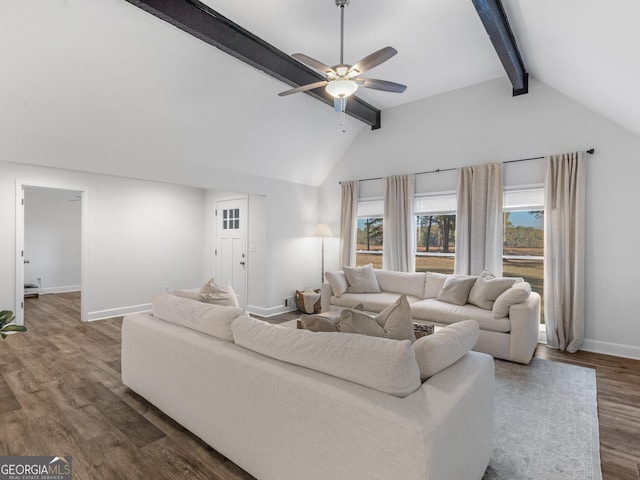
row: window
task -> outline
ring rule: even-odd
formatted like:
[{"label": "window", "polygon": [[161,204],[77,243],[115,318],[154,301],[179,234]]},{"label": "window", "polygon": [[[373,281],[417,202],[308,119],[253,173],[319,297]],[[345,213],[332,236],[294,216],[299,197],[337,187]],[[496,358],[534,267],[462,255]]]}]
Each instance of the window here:
[{"label": "window", "polygon": [[383,200],[363,200],[358,203],[357,235],[356,256],[356,266],[363,266],[372,263],[374,268],[382,269],[383,247]]},{"label": "window", "polygon": [[444,194],[440,195],[416,197],[414,204],[414,210],[416,214],[416,271],[427,271],[445,273],[453,273],[455,256],[456,200],[455,194]]},{"label": "window", "polygon": [[[532,285],[532,290],[543,296],[544,284],[544,188],[533,188],[529,189],[505,191],[503,204],[504,218],[503,270],[504,276],[521,277]],[[543,306],[541,304],[541,323],[544,323]]]},{"label": "window", "polygon": [[223,229],[228,230],[239,229],[239,224],[240,220],[239,215],[239,209],[235,208],[235,209],[222,209],[223,217]]}]

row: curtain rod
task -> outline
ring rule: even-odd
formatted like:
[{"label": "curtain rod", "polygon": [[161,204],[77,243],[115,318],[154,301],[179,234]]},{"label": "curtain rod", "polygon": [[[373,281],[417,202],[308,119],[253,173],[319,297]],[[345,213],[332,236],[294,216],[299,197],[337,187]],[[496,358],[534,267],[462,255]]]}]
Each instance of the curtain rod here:
[{"label": "curtain rod", "polygon": [[[456,166],[451,168],[438,169],[427,171],[414,173],[414,175],[418,175],[443,172],[457,170]],[[533,160],[544,159],[544,156],[539,156],[537,157],[532,157],[520,159],[513,160],[509,160],[502,162],[503,164],[520,162]],[[380,180],[385,177],[373,177],[371,178],[359,179],[358,182]],[[585,151],[589,154],[595,154],[595,148],[591,148]],[[343,183],[340,180],[339,184]]]}]

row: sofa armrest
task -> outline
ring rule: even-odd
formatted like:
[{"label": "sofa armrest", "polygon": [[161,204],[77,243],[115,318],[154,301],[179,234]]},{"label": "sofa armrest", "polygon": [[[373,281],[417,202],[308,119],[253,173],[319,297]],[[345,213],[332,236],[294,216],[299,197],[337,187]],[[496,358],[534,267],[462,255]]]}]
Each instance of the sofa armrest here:
[{"label": "sofa armrest", "polygon": [[321,286],[321,312],[326,312],[330,311],[331,303],[331,298],[333,294],[331,286],[328,282],[324,282]]},{"label": "sofa armrest", "polygon": [[511,328],[510,337],[510,360],[521,363],[528,364],[532,357],[538,342],[540,323],[540,295],[533,291],[526,300],[517,304],[511,306],[509,310],[509,316]]}]

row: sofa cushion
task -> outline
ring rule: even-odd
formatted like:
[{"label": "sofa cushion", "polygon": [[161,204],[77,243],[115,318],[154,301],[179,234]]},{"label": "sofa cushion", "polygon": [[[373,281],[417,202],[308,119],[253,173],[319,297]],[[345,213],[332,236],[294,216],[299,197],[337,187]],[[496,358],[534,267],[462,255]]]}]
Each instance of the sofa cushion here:
[{"label": "sofa cushion", "polygon": [[231,324],[238,316],[245,316],[245,312],[239,308],[205,303],[169,294],[161,294],[152,297],[152,310],[153,316],[162,320],[189,328],[214,337],[231,342],[233,341],[233,335],[231,329]]},{"label": "sofa cushion", "polygon": [[315,332],[339,332],[339,325],[336,319],[329,318],[325,316],[321,315],[301,315],[300,319],[300,323],[303,329],[309,330]]},{"label": "sofa cushion", "polygon": [[374,270],[381,291],[405,294],[420,298],[423,298],[425,290],[425,283],[426,273],[409,273],[375,269]]},{"label": "sofa cushion", "polygon": [[443,286],[447,278],[451,275],[434,272],[427,272],[425,282],[425,291],[422,297],[426,299],[431,298],[436,298]]},{"label": "sofa cushion", "polygon": [[326,272],[325,277],[326,275],[327,282],[330,284],[333,294],[338,297],[347,292],[348,287],[348,283],[344,271],[337,271],[335,272]]},{"label": "sofa cushion", "polygon": [[239,307],[238,299],[229,281],[222,285],[214,283],[214,279],[213,278],[206,282],[200,290],[200,300],[203,302],[224,306]]},{"label": "sofa cushion", "polygon": [[[362,304],[365,311],[378,313],[385,309],[385,308],[399,299],[401,295],[400,293],[381,292],[376,294],[368,293],[346,293],[339,297],[332,296],[331,300],[331,304],[338,307],[349,308],[354,308],[357,304]],[[407,296],[407,299],[410,305],[421,300],[421,298],[411,296]]]},{"label": "sofa cushion", "polygon": [[509,314],[509,307],[527,299],[531,292],[531,285],[527,282],[517,282],[511,287],[499,296],[494,303],[493,310],[494,317],[498,319],[505,317]]},{"label": "sofa cushion", "polygon": [[371,263],[362,267],[342,267],[349,285],[347,291],[353,293],[378,293],[381,291]]},{"label": "sofa cushion", "polygon": [[470,304],[460,306],[439,301],[435,299],[426,299],[421,301],[411,304],[412,319],[447,325],[463,320],[472,319],[478,322],[482,330],[506,333],[510,332],[511,326],[508,316],[496,320],[492,311],[485,310]]},{"label": "sofa cushion", "polygon": [[414,352],[408,340],[400,341],[362,335],[343,333],[318,333],[275,325],[249,317],[239,317],[232,325],[234,340],[236,344],[266,356],[321,372],[399,397],[405,397],[420,387],[420,375]]},{"label": "sofa cushion", "polygon": [[344,333],[356,333],[399,340],[409,340],[414,341],[415,337],[409,304],[405,295],[401,295],[397,301],[390,305],[381,312],[374,316],[354,310],[344,309],[340,315],[340,330]]},{"label": "sofa cushion", "polygon": [[456,362],[470,351],[477,342],[479,335],[479,324],[473,320],[465,320],[445,327],[431,335],[424,336],[416,341],[413,346],[420,371],[421,380],[424,381]]},{"label": "sofa cushion", "polygon": [[436,297],[437,300],[458,305],[463,305],[467,303],[470,291],[478,278],[475,276],[458,276],[452,275],[446,279],[442,288]]},{"label": "sofa cushion", "polygon": [[512,286],[518,279],[507,277],[496,278],[489,270],[484,270],[478,277],[469,294],[468,302],[484,309],[491,310],[495,301],[501,294]]}]

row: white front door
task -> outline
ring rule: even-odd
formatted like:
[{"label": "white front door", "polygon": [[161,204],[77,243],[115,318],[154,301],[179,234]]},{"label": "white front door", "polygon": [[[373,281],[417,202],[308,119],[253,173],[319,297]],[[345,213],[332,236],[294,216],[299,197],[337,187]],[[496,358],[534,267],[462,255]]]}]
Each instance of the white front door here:
[{"label": "white front door", "polygon": [[247,199],[240,199],[220,201],[216,201],[216,254],[215,283],[220,284],[230,282],[238,298],[239,304],[244,307],[247,305],[247,257],[246,253],[247,233]]}]

